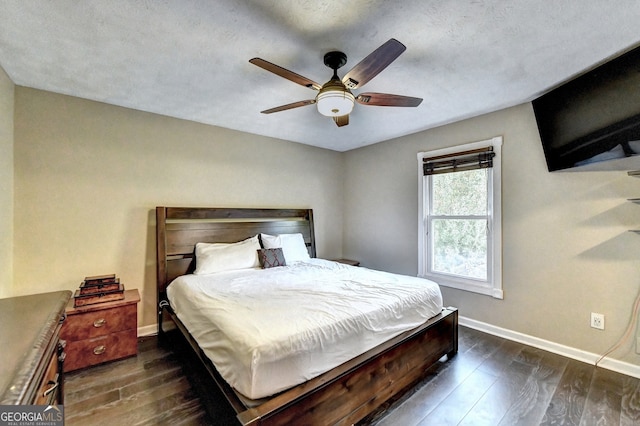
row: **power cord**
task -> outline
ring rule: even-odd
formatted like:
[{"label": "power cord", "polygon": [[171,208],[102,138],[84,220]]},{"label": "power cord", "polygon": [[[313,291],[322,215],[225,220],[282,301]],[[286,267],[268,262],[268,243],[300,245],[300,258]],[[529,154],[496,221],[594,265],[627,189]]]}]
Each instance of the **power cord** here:
[{"label": "power cord", "polygon": [[625,332],[618,342],[614,345],[608,350],[595,362],[596,368],[600,362],[611,353],[618,349],[621,346],[628,341],[629,337],[634,329],[637,323],[638,319],[638,312],[640,308],[640,291],[634,303],[632,315],[631,319]]}]

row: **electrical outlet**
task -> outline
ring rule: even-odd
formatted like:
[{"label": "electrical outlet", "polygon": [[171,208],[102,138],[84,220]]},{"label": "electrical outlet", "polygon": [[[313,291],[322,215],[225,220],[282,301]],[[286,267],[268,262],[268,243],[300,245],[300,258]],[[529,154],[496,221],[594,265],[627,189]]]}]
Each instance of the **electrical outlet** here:
[{"label": "electrical outlet", "polygon": [[604,330],[605,326],[605,318],[603,314],[595,313],[591,312],[591,322],[590,324],[592,328],[601,329],[599,330]]}]

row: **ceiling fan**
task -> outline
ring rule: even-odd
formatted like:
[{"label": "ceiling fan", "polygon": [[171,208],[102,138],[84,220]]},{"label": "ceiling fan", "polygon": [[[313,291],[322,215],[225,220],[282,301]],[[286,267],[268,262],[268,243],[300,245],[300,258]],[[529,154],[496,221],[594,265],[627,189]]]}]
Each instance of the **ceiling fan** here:
[{"label": "ceiling fan", "polygon": [[315,98],[296,102],[261,111],[261,113],[269,114],[312,104],[316,104],[318,110],[321,114],[332,118],[339,127],[349,124],[349,114],[353,109],[355,102],[363,105],[376,106],[416,107],[422,102],[421,98],[390,94],[370,92],[362,93],[355,96],[350,90],[360,88],[393,62],[406,48],[403,44],[392,38],[374,51],[356,65],[340,80],[336,71],[347,63],[347,55],[337,50],[324,54],[324,64],[333,70],[333,76],[329,81],[322,85],[296,73],[259,58],[253,58],[249,62],[279,76],[318,92]]}]

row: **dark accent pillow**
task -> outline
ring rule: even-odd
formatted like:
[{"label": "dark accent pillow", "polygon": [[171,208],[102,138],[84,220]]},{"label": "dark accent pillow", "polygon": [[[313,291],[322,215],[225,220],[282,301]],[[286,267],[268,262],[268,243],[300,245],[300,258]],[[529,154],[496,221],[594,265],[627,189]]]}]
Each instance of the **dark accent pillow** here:
[{"label": "dark accent pillow", "polygon": [[282,248],[271,248],[267,249],[258,249],[258,256],[260,264],[263,269],[275,267],[280,266],[286,266],[285,258],[283,252]]}]

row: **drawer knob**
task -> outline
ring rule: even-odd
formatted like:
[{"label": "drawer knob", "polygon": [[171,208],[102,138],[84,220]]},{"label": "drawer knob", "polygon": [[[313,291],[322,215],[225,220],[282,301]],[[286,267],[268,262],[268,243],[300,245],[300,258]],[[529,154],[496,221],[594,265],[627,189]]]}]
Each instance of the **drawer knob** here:
[{"label": "drawer knob", "polygon": [[96,320],[93,322],[93,326],[97,328],[101,327],[106,324],[106,320],[103,318]]},{"label": "drawer knob", "polygon": [[100,355],[104,353],[106,350],[106,346],[102,345],[98,345],[100,346],[97,346],[93,349],[93,353],[96,355]]}]

